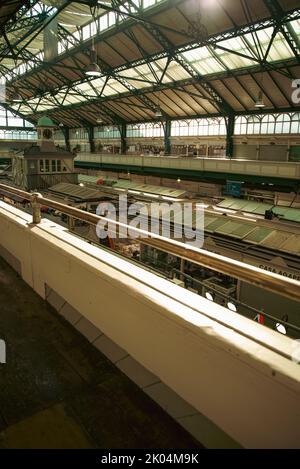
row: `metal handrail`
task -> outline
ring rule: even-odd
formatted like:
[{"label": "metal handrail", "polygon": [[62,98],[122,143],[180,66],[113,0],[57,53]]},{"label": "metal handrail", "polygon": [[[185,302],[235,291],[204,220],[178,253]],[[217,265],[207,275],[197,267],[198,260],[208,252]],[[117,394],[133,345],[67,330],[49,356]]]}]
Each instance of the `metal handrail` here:
[{"label": "metal handrail", "polygon": [[171,276],[176,275],[190,281],[194,284],[204,287],[207,291],[212,292],[221,297],[228,302],[229,301],[238,306],[246,310],[255,314],[256,315],[260,315],[268,319],[276,324],[279,323],[283,325],[287,328],[289,328],[299,333],[300,332],[300,328],[294,324],[279,318],[271,315],[263,310],[259,309],[247,304],[232,296],[224,293],[213,287],[212,286],[208,287],[204,282],[194,278],[188,274],[177,269],[173,268],[171,271]]},{"label": "metal handrail", "polygon": [[165,238],[159,235],[137,228],[132,227],[120,222],[75,208],[47,198],[37,193],[30,193],[4,184],[0,184],[0,188],[9,193],[19,196],[25,200],[30,201],[33,209],[33,223],[38,224],[41,219],[41,215],[40,206],[43,205],[52,208],[73,218],[82,220],[89,224],[96,225],[100,222],[109,222],[119,228],[131,229],[130,231],[136,233],[137,237],[141,243],[169,253],[177,257],[193,263],[254,285],[272,292],[300,302],[300,282],[280,276],[277,274],[265,271],[257,267],[232,259],[170,239]]}]

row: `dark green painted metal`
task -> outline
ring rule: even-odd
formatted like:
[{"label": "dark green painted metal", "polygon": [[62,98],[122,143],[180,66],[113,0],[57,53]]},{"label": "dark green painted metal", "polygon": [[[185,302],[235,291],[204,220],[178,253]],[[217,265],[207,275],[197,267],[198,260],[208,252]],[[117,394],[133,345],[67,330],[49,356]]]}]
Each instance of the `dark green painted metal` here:
[{"label": "dark green painted metal", "polygon": [[165,154],[168,155],[171,153],[171,122],[168,118],[164,124],[164,138]]},{"label": "dark green painted metal", "polygon": [[226,155],[230,158],[234,157],[233,156],[234,145],[233,140],[235,124],[235,115],[232,113],[230,113],[226,122],[227,127],[226,146]]},{"label": "dark green painted metal", "polygon": [[[185,87],[194,84],[201,84],[209,82],[215,79],[220,80],[234,76],[242,76],[261,71],[261,66],[253,66],[251,67],[223,72],[204,76],[200,79],[191,78],[172,82],[158,84],[150,87],[135,89],[134,96],[136,97],[166,90],[175,90],[181,87]],[[81,102],[67,105],[60,108],[59,107],[47,110],[47,115],[52,116],[63,110],[64,111],[68,111],[80,108],[83,112],[88,109],[91,104],[95,104],[99,106],[107,103],[109,106],[113,101],[121,102],[134,95],[131,91],[127,91],[113,95],[97,97],[92,98],[85,102]],[[296,105],[283,108],[279,108],[261,109],[259,113],[290,112],[295,112],[300,110],[300,105]],[[299,63],[295,58],[283,61],[279,61],[273,64],[273,68],[279,71],[283,68],[293,67]],[[204,114],[186,115],[179,116],[183,119],[203,117],[213,117],[227,114],[223,112],[219,112],[211,114],[209,113]],[[257,109],[234,112],[237,115],[257,114]],[[144,120],[139,118],[130,120],[130,122],[143,122],[156,121],[149,116]],[[168,117],[168,119],[173,120],[178,119],[178,115],[177,117]],[[34,117],[38,117],[39,113]]]},{"label": "dark green painted metal", "polygon": [[122,154],[126,154],[127,152],[127,140],[126,142],[127,134],[127,127],[126,123],[122,123],[119,127],[120,128],[121,142],[121,152]]},{"label": "dark green painted metal", "polygon": [[107,170],[115,172],[129,172],[133,174],[138,174],[158,176],[167,178],[176,179],[179,177],[191,181],[203,181],[216,182],[225,184],[227,180],[232,180],[239,181],[243,183],[252,184],[256,186],[263,184],[273,184],[272,190],[276,190],[276,186],[280,187],[282,191],[298,190],[300,187],[300,180],[295,179],[291,179],[268,177],[264,177],[252,175],[237,174],[216,172],[194,171],[190,170],[166,168],[158,168],[143,166],[124,165],[118,164],[118,165],[96,162],[85,162],[76,160],[75,163],[75,167],[82,168],[86,168],[103,170]]},{"label": "dark green painted metal", "polygon": [[[117,76],[120,71],[146,63],[150,66],[152,61],[163,57],[172,58],[181,64],[190,74],[192,78],[191,83],[201,82],[201,84],[219,107],[222,115],[229,114],[230,108],[218,96],[216,91],[211,83],[212,76],[204,80],[202,76],[195,72],[190,65],[186,63],[182,63],[182,57],[179,53],[204,45],[211,46],[225,39],[238,36],[247,32],[258,31],[267,27],[272,27],[278,25],[278,19],[271,18],[267,18],[255,23],[250,22],[246,25],[240,27],[236,27],[216,35],[209,36],[199,43],[199,41],[191,41],[181,46],[177,47],[170,43],[162,32],[165,27],[151,22],[146,17],[151,16],[156,12],[162,12],[174,5],[180,4],[182,0],[173,0],[159,4],[148,12],[141,13],[137,7],[133,7],[133,3],[129,0],[130,8],[130,15],[135,9],[137,14],[127,22],[117,24],[118,31],[129,31],[131,25],[140,21],[147,30],[164,46],[164,50],[156,53],[154,55],[142,54],[143,57],[131,63],[127,62],[118,67],[111,69],[104,68],[108,75],[113,76],[118,80],[122,78]],[[139,100],[146,103],[150,110],[153,104],[147,95],[150,92],[169,87],[161,87],[162,83],[157,83],[152,89],[134,90],[130,90],[128,96],[137,96]],[[59,73],[56,69],[62,64],[49,62],[24,74],[20,79],[24,80],[32,75],[36,75],[39,70],[47,71],[55,76]],[[71,57],[79,52],[87,53],[86,52],[90,46],[91,41],[86,41],[78,40],[78,44],[74,48],[69,50],[64,54],[60,54],[60,60]],[[273,70],[277,69],[281,74],[284,70],[288,70],[286,61],[281,67],[277,64],[270,64],[258,61],[257,69],[262,70]],[[59,74],[62,81],[61,85],[74,86],[79,83],[87,80],[84,76],[75,82],[69,81],[66,84],[66,77]],[[111,30],[105,31],[98,36],[94,41],[99,42],[106,39],[115,32],[115,27]],[[281,19],[281,24],[284,24],[291,19],[291,14],[297,10],[294,9],[289,12],[285,12]],[[63,106],[58,103],[56,109],[48,112],[58,112],[62,109],[67,110],[73,109],[73,107]],[[227,70],[227,76],[236,76],[235,70]],[[90,102],[103,103],[103,99],[97,99]],[[174,88],[180,86],[179,81],[173,84]],[[79,102],[78,106],[84,108],[84,104]],[[189,35],[185,32],[183,35],[188,39]],[[34,55],[29,58],[35,60]],[[33,109],[32,117],[35,118]],[[178,30],[177,34],[183,34]],[[117,99],[121,98],[118,94]],[[134,120],[138,123],[139,119]],[[56,66],[55,70],[52,66]]]},{"label": "dark green painted metal", "polygon": [[95,153],[96,149],[95,147],[94,132],[94,127],[92,126],[87,128],[90,147],[90,151],[91,153]]},{"label": "dark green painted metal", "polygon": [[0,164],[2,165],[6,164],[10,164],[11,163],[11,159],[9,158],[7,158],[3,157],[5,158],[0,157]]}]

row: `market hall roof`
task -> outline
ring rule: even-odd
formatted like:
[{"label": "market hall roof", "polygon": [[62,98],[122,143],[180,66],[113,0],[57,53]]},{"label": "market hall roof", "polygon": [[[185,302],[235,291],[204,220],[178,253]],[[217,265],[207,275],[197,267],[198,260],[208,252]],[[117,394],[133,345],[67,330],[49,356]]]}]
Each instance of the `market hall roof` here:
[{"label": "market hall roof", "polygon": [[[24,99],[22,103],[10,103],[9,107],[34,123],[45,112],[56,122],[70,127],[96,125],[99,117],[106,123],[139,122],[154,119],[158,105],[166,117],[177,118],[254,113],[258,91],[263,90],[266,108],[262,112],[300,110],[300,105],[292,99],[292,81],[300,75],[300,15],[299,0],[145,0],[115,1],[112,11],[109,2],[100,2],[100,8],[90,9],[86,2],[47,2],[31,2],[32,8],[12,26],[7,26],[7,36],[19,60],[10,59],[4,37],[0,41],[0,73],[6,76],[8,90],[17,88]],[[52,61],[44,61],[42,25],[55,16],[58,23],[58,55]],[[92,40],[94,40],[102,75],[98,78],[87,77],[84,70],[89,63]],[[14,40],[21,35],[25,36],[14,49]]]}]

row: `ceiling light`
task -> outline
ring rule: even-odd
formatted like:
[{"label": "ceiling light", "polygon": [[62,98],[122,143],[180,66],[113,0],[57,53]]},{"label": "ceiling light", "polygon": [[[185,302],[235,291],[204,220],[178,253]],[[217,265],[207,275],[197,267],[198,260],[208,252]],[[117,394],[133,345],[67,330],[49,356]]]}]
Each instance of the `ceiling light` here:
[{"label": "ceiling light", "polygon": [[256,108],[264,108],[265,106],[263,98],[263,94],[262,91],[259,91],[258,97],[256,102],[255,105]]},{"label": "ceiling light", "polygon": [[59,127],[64,127],[64,125],[61,121],[59,124]]},{"label": "ceiling light", "polygon": [[230,311],[237,312],[237,308],[235,304],[233,302],[229,301],[227,304],[227,307]]},{"label": "ceiling light", "polygon": [[97,54],[93,44],[90,52],[91,63],[87,66],[85,70],[85,74],[88,76],[98,77],[102,75],[101,69],[97,63]]},{"label": "ceiling light", "polygon": [[103,119],[100,117],[99,116],[96,120],[96,123],[101,124],[103,123]]},{"label": "ceiling light", "polygon": [[163,115],[162,111],[160,107],[158,107],[155,112],[155,116],[156,118],[160,118],[164,116]]},{"label": "ceiling light", "polygon": [[276,328],[277,332],[282,333],[280,334],[286,335],[287,333],[286,329],[284,325],[280,323],[276,323]]},{"label": "ceiling light", "polygon": [[128,190],[129,193],[139,195],[141,194],[141,192],[133,190]]},{"label": "ceiling light", "polygon": [[214,300],[214,294],[210,292],[206,292],[205,295],[206,299],[213,302]]},{"label": "ceiling light", "polygon": [[18,103],[23,101],[23,99],[21,95],[17,92],[16,92],[12,94],[11,100],[14,102]]},{"label": "ceiling light", "polygon": [[224,213],[234,214],[238,213],[235,210],[229,209],[224,208],[216,206],[213,206],[213,210]]},{"label": "ceiling light", "polygon": [[147,193],[143,193],[144,196],[154,198],[159,198],[159,195],[151,194]]},{"label": "ceiling light", "polygon": [[173,197],[163,196],[162,197],[163,200],[172,201],[172,202],[176,201],[178,202],[182,200],[183,199],[178,199]]},{"label": "ceiling light", "polygon": [[85,73],[87,76],[98,77],[102,75],[100,68],[98,64],[94,62],[91,62],[86,68]]},{"label": "ceiling light", "polygon": [[178,183],[181,183],[181,179],[179,177],[177,180]]},{"label": "ceiling light", "polygon": [[[283,324],[279,322],[277,323],[276,323],[275,327],[277,331],[278,332],[284,335],[288,334],[287,333],[287,327]],[[288,323],[288,315],[284,315],[281,320],[282,321],[286,323],[287,321]]]},{"label": "ceiling light", "polygon": [[249,218],[244,216],[242,217],[243,216],[234,215],[230,215],[231,218],[240,219],[246,221],[255,222],[253,223],[257,222],[257,220],[253,218]]}]

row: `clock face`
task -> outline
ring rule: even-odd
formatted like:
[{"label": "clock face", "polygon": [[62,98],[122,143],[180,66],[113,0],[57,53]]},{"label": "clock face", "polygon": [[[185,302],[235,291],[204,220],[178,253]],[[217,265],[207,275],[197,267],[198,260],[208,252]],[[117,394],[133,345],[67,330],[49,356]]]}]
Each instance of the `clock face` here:
[{"label": "clock face", "polygon": [[50,139],[52,136],[52,131],[49,129],[44,129],[43,132],[43,137],[46,139]]}]

